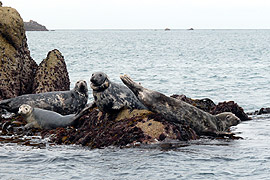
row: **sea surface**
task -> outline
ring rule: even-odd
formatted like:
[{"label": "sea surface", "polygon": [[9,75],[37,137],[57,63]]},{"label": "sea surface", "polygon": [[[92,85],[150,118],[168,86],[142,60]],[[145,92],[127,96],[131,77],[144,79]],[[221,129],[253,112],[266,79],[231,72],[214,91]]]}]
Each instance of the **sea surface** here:
[{"label": "sea surface", "polygon": [[[270,107],[270,30],[173,30],[169,31],[159,30],[57,30],[46,32],[27,32],[28,45],[33,59],[38,63],[45,59],[49,50],[58,49],[64,56],[69,74],[72,88],[77,80],[83,79],[88,82],[92,73],[98,71],[104,71],[112,81],[120,83],[119,75],[127,74],[136,81],[141,83],[144,87],[158,91],[167,95],[182,94],[192,98],[211,98],[215,103],[233,100],[247,112],[252,112],[263,107]],[[243,139],[237,140],[219,140],[203,139],[186,142],[165,142],[160,144],[146,145],[134,148],[119,148],[113,147],[92,150],[88,148],[77,146],[49,146],[41,149],[13,144],[0,144],[0,179],[124,179],[246,179],[270,179],[270,115],[263,115],[259,116],[252,116],[253,120],[242,122],[231,130]],[[89,102],[93,99],[90,95]],[[89,94],[91,90],[89,86]]]}]

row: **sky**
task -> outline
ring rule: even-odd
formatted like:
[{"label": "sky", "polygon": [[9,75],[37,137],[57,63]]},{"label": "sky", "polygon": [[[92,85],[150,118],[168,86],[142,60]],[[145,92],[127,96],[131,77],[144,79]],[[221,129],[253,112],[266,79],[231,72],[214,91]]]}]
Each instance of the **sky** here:
[{"label": "sky", "polygon": [[270,0],[71,0],[1,0],[4,6],[10,6],[18,10],[24,21],[34,20],[52,30],[53,29],[162,29],[166,28],[175,29],[186,29],[190,28],[199,29],[270,29]]}]

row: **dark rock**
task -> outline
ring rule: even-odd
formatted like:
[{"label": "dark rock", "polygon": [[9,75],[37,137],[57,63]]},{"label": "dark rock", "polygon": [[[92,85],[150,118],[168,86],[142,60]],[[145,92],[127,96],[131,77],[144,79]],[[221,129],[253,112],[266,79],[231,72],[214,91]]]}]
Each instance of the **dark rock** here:
[{"label": "dark rock", "polygon": [[224,112],[231,112],[235,114],[241,121],[244,121],[251,120],[251,118],[249,118],[247,114],[244,112],[243,108],[238,105],[238,104],[233,101],[230,101],[226,102],[221,102],[212,109],[211,109],[210,113],[214,115]]},{"label": "dark rock", "polygon": [[201,99],[193,99],[189,98],[184,95],[172,95],[171,97],[181,100],[194,106],[207,112],[214,115],[224,112],[231,112],[233,113],[242,121],[250,120],[252,118],[249,118],[247,114],[244,112],[243,108],[233,101],[223,102],[218,103],[218,105],[215,105],[215,104],[212,100],[207,98]]},{"label": "dark rock", "polygon": [[40,64],[37,70],[34,80],[32,93],[40,93],[54,91],[65,91],[70,89],[70,81],[64,58],[60,52],[56,49],[49,52],[46,59],[43,60]]},{"label": "dark rock", "polygon": [[171,97],[181,100],[194,106],[204,111],[208,112],[212,111],[210,110],[216,106],[214,102],[212,100],[208,98],[200,99],[193,99],[189,98],[184,95],[172,95]]},{"label": "dark rock", "polygon": [[36,21],[31,20],[28,22],[24,22],[24,25],[25,31],[48,31],[48,29],[44,26],[36,22]]},{"label": "dark rock", "polygon": [[0,7],[0,70],[0,100],[14,97],[22,94],[31,93],[32,89],[33,80],[37,65],[34,60],[30,57],[30,53],[28,49],[26,36],[25,34],[23,21],[19,14],[15,9],[8,7]]},{"label": "dark rock", "polygon": [[256,111],[252,113],[248,113],[251,115],[259,115],[266,114],[270,114],[270,108],[261,108],[261,109]]},{"label": "dark rock", "polygon": [[270,108],[261,108],[258,113],[258,115],[266,114],[270,114]]},{"label": "dark rock", "polygon": [[45,137],[50,136],[51,133],[55,135],[51,138],[52,142],[59,144],[77,144],[94,148],[99,148],[111,146],[125,146],[129,144],[133,144],[142,143],[146,144],[163,140],[168,139],[189,140],[198,138],[195,132],[190,128],[186,126],[176,125],[170,123],[161,118],[161,116],[145,110],[135,110],[131,111],[126,109],[117,114],[110,115],[99,112],[97,109],[93,109],[88,114],[81,118],[79,124],[73,128],[62,128],[54,130],[48,131],[43,131],[41,136]]}]

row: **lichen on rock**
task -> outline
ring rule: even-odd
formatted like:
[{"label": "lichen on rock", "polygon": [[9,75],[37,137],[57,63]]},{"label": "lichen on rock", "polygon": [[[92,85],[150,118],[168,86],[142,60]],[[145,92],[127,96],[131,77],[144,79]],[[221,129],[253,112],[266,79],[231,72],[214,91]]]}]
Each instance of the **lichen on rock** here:
[{"label": "lichen on rock", "polygon": [[32,89],[33,80],[34,76],[37,66],[36,62],[31,58],[29,50],[28,51],[27,41],[24,29],[23,21],[19,14],[15,9],[8,7],[0,7],[0,67],[0,99],[11,98],[22,94],[31,93]]},{"label": "lichen on rock", "polygon": [[51,51],[50,51],[47,56],[40,64],[37,70],[34,80],[32,93],[40,93],[54,91],[65,91],[70,89],[70,81],[64,58],[59,50],[55,49]]}]

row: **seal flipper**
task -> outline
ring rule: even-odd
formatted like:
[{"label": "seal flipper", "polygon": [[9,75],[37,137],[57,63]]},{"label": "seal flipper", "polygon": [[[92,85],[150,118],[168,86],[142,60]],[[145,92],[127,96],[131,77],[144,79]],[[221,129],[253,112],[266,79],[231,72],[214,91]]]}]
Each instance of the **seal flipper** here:
[{"label": "seal flipper", "polygon": [[0,102],[0,108],[8,110],[10,109],[10,105],[9,105],[11,101],[11,99],[6,99],[1,101]]},{"label": "seal flipper", "polygon": [[84,110],[85,112],[88,111],[90,109],[96,108],[97,106],[95,102],[91,102],[93,103],[86,104],[84,108],[81,110],[77,112],[75,116],[76,116],[83,112]]},{"label": "seal flipper", "polygon": [[137,96],[139,93],[139,92],[143,90],[143,88],[140,84],[135,82],[127,75],[121,75],[120,78],[125,85]]}]

